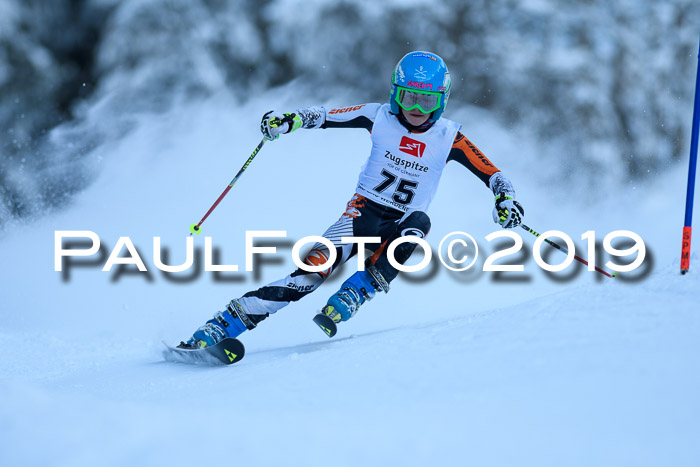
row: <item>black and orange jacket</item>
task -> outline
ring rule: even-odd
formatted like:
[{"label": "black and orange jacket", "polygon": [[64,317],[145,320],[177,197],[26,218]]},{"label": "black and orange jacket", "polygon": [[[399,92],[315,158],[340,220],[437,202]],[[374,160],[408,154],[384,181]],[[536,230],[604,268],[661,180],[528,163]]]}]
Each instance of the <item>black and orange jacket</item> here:
[{"label": "black and orange jacket", "polygon": [[[374,103],[328,109],[318,106],[302,108],[294,112],[302,118],[302,127],[307,128],[363,128],[371,132],[375,117],[382,104]],[[461,132],[457,133],[447,160],[457,162],[469,170],[497,195],[503,192],[510,196],[516,197],[511,183],[491,161]]]}]

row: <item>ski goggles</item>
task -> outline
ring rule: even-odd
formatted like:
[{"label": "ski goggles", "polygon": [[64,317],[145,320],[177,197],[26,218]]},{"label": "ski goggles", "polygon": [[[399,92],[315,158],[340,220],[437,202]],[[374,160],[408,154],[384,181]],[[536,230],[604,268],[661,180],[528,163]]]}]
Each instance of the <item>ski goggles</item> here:
[{"label": "ski goggles", "polygon": [[415,90],[403,88],[399,88],[399,91],[396,95],[395,99],[399,106],[408,111],[418,109],[422,112],[427,114],[435,111],[441,107],[442,99],[443,94],[438,92]]}]

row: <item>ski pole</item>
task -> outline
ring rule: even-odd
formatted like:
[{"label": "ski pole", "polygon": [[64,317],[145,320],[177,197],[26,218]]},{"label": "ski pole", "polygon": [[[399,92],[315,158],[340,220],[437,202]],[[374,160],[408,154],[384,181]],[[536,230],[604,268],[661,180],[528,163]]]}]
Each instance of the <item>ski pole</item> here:
[{"label": "ski pole", "polygon": [[688,176],[686,198],[686,206],[682,240],[681,263],[680,261],[681,274],[685,274],[689,271],[690,263],[691,240],[692,234],[692,217],[697,163],[699,132],[700,134],[700,49],[698,55],[698,62],[696,74],[696,80],[694,106],[691,133],[691,140]]},{"label": "ski pole", "polygon": [[[564,247],[563,247],[552,241],[547,238],[542,239],[550,245],[555,248],[563,252],[568,255],[568,250]],[[524,224],[521,224],[521,227],[525,230],[537,237],[540,237],[540,234]],[[595,270],[606,276],[611,278],[616,276],[615,274],[611,274],[602,269],[601,269],[594,265]],[[589,264],[587,261],[574,254],[574,259],[588,266]]]},{"label": "ski pole", "polygon": [[198,223],[193,223],[190,227],[190,235],[195,234],[200,234],[201,232],[200,226],[218,205],[231,189],[241,175],[247,168],[263,146],[267,139],[263,138],[260,142],[242,167],[226,188]]}]

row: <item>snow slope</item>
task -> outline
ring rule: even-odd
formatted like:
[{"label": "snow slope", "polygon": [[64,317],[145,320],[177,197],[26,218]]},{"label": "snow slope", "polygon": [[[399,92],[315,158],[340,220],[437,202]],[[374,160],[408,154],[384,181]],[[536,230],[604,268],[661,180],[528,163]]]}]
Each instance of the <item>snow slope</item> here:
[{"label": "snow slope", "polygon": [[[603,235],[617,229],[633,230],[643,237],[650,253],[642,273],[611,282],[579,268],[556,275],[543,275],[530,256],[522,256],[526,272],[497,277],[483,272],[450,273],[440,266],[422,280],[398,279],[389,295],[376,297],[330,341],[313,324],[310,318],[354,267],[352,262],[314,294],[273,316],[243,338],[248,356],[230,368],[194,367],[162,361],[160,340],[177,343],[229,300],[293,270],[288,244],[256,274],[243,272],[245,230],[286,230],[290,240],[321,233],[342,213],[370,144],[362,130],[301,131],[266,146],[223,203],[203,226],[220,253],[220,263],[240,265],[241,273],[164,275],[153,267],[153,236],[160,236],[173,264],[184,262],[187,227],[202,216],[259,141],[256,118],[273,102],[286,109],[310,103],[289,100],[281,89],[238,108],[228,96],[185,106],[157,120],[144,118],[137,130],[115,145],[99,147],[94,158],[100,178],[63,212],[12,228],[0,244],[1,271],[0,338],[6,344],[0,359],[0,465],[184,465],[200,462],[251,465],[515,465],[698,466],[700,350],[698,255],[693,256],[691,274],[682,277],[677,273],[685,180],[683,169],[672,170],[649,186],[595,187],[610,195],[595,206],[584,202],[580,187],[559,185],[534,163],[538,150],[522,135],[506,132],[478,109],[453,109],[449,117],[462,121],[466,133],[514,182],[532,228],[565,230],[581,247],[580,234],[591,229]],[[475,236],[485,251],[491,246],[482,238],[497,229],[490,221],[492,197],[487,189],[459,166],[449,166],[431,210],[433,247],[447,233],[461,229]],[[130,236],[150,271],[101,272],[106,256],[69,269],[69,275],[54,271],[54,234],[55,230],[91,230],[99,235],[108,255],[121,236]],[[527,253],[534,240],[523,233]],[[564,257],[556,252],[549,257],[553,263]]]}]

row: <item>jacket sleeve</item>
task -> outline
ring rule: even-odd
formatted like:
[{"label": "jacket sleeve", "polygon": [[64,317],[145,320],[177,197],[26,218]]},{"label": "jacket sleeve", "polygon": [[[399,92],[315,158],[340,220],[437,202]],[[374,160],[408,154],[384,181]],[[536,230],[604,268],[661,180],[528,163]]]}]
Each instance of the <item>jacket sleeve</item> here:
[{"label": "jacket sleeve", "polygon": [[455,161],[467,168],[491,189],[496,196],[502,192],[510,196],[515,197],[515,191],[511,183],[505,175],[488,159],[485,156],[477,147],[460,132],[458,132],[448,157],[447,161]]},{"label": "jacket sleeve", "polygon": [[370,131],[381,105],[377,103],[371,103],[353,106],[327,109],[321,106],[315,106],[298,109],[294,112],[302,118],[302,128],[313,129],[320,128],[324,129],[329,128],[363,128]]}]

